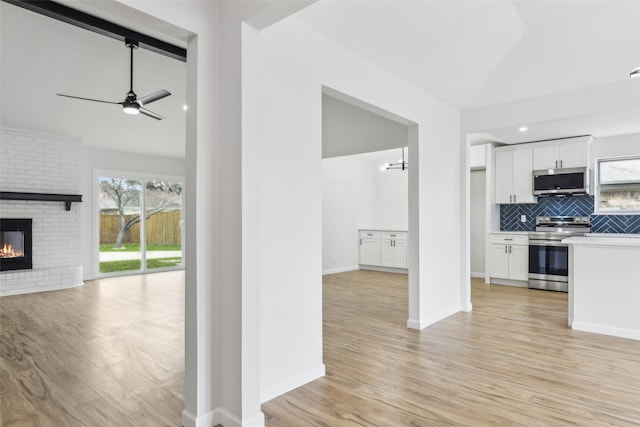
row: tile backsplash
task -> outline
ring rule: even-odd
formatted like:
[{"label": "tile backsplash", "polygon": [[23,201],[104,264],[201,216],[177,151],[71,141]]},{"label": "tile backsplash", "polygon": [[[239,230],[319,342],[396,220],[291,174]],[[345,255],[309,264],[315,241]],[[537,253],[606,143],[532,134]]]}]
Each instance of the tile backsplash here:
[{"label": "tile backsplash", "polygon": [[[500,205],[500,231],[535,231],[535,216],[555,216],[564,215],[571,216],[591,216],[592,232],[597,233],[626,233],[631,234],[640,233],[640,215],[594,215],[594,196],[575,196],[571,197],[540,197],[537,204],[516,204]],[[524,223],[520,221],[522,215],[526,215],[527,219]]]}]

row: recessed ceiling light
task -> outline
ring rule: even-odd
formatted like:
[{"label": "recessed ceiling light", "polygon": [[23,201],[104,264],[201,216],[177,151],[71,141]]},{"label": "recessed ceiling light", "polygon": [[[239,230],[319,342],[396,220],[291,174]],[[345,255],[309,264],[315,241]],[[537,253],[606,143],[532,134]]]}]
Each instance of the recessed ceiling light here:
[{"label": "recessed ceiling light", "polygon": [[630,77],[632,78],[636,77],[640,77],[640,67],[639,67],[635,69],[630,73]]},{"label": "recessed ceiling light", "polygon": [[525,126],[523,126],[519,128],[519,131],[521,132],[525,132],[529,129]]}]

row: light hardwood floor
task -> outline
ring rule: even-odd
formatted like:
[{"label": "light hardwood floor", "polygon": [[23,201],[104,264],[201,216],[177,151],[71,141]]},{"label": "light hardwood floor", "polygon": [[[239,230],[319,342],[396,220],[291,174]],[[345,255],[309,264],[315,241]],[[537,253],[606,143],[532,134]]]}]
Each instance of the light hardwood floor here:
[{"label": "light hardwood floor", "polygon": [[[566,294],[472,283],[473,313],[458,313],[420,332],[406,329],[407,280],[405,275],[359,271],[324,276],[324,357],[328,375],[262,405],[269,427],[327,426],[554,425],[640,425],[640,342],[572,331],[566,327]],[[88,282],[81,288],[46,293],[0,298],[0,419],[5,426],[180,426],[184,365],[184,275],[178,272]]]},{"label": "light hardwood floor", "polygon": [[458,313],[420,332],[406,329],[407,309],[407,277],[395,274],[354,271],[324,277],[324,358],[327,376],[263,404],[268,426],[446,426],[518,425],[531,426],[582,425],[640,425],[640,342],[574,331],[567,327],[567,294],[485,284],[477,279],[472,282],[473,313]]},{"label": "light hardwood floor", "polygon": [[182,390],[184,371],[184,272],[165,273],[98,280],[73,289],[0,298],[0,426],[179,426],[183,406]]}]

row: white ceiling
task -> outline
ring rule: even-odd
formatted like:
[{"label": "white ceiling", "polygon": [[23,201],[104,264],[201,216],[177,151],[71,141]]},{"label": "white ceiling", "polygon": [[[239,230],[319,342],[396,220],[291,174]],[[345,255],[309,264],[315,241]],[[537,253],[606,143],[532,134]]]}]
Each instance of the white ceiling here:
[{"label": "white ceiling", "polygon": [[[618,91],[623,86],[640,97],[640,78],[630,82],[629,72],[640,64],[640,1],[510,1],[506,0],[444,1],[355,1],[321,1],[297,13],[296,18],[371,62],[450,104],[464,110],[474,109],[563,93],[602,88],[599,92]],[[516,143],[588,134],[602,136],[640,132],[640,101],[632,108],[600,115],[529,124],[529,132],[521,133],[517,128],[489,129],[471,137],[473,143],[493,142]]]},{"label": "white ceiling", "polygon": [[299,12],[296,17],[333,40],[369,60],[456,107],[468,109],[611,83],[627,79],[631,70],[640,64],[640,1],[430,1],[321,1]]},{"label": "white ceiling", "polygon": [[[366,59],[420,88],[461,109],[471,109],[577,90],[623,84],[631,70],[640,64],[640,1],[520,1],[498,0],[450,1],[418,1],[322,0],[295,14],[298,19]],[[123,115],[118,106],[66,99],[55,96],[57,92],[121,102],[128,89],[128,51],[120,42],[24,10],[0,1],[1,69],[0,122],[2,126],[24,128],[82,137],[85,145],[116,150],[184,157],[186,64],[140,49],[135,51],[134,89],[140,97],[164,87],[174,94],[148,107],[166,118],[159,122],[146,117]],[[638,110],[536,124],[526,136],[513,129],[489,129],[473,138],[476,142],[487,140],[511,143],[597,132],[601,135],[640,132]],[[97,9],[101,2],[63,0],[70,6],[79,5],[87,12],[104,16],[104,11]]]},{"label": "white ceiling", "polygon": [[148,109],[167,118],[160,121],[141,115],[133,116],[122,113],[122,106],[63,98],[55,95],[59,93],[122,103],[129,88],[129,51],[122,42],[49,18],[4,2],[0,2],[0,50],[2,57],[0,72],[1,106],[0,124],[5,127],[28,129],[83,138],[83,145],[119,151],[144,153],[172,157],[184,157],[186,113],[183,108],[186,101],[186,63],[143,49],[134,50],[134,90],[140,98],[163,88],[173,95],[148,105]]},{"label": "white ceiling", "polygon": [[[402,158],[402,152],[400,148],[392,149],[359,154],[353,155],[349,157],[368,162],[373,164],[377,166],[381,166],[387,163],[398,163]],[[404,155],[405,161],[409,161],[409,155],[408,150],[405,146],[404,151]]]}]

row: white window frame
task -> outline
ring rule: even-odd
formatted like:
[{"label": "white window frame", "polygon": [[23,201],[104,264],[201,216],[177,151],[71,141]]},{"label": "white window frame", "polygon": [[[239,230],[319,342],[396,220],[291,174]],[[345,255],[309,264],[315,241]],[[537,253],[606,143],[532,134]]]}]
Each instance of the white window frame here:
[{"label": "white window frame", "polygon": [[620,210],[600,209],[600,164],[604,162],[626,160],[635,160],[640,161],[640,156],[635,155],[633,156],[614,157],[604,158],[599,158],[595,160],[595,166],[596,172],[594,178],[595,183],[594,213],[600,215],[640,215],[640,210]]},{"label": "white window frame", "polygon": [[[185,228],[184,224],[185,212],[185,176],[180,176],[137,172],[118,170],[94,169],[93,185],[93,194],[94,204],[93,208],[94,222],[93,226],[94,238],[93,248],[94,258],[94,276],[99,278],[136,275],[168,271],[185,270]],[[98,181],[100,177],[119,177],[142,181],[142,187],[141,191],[144,192],[146,181],[152,180],[159,181],[168,181],[180,183],[183,188],[181,200],[182,208],[181,254],[182,258],[181,266],[147,269],[146,264],[146,253],[141,250],[141,269],[118,272],[106,273],[100,273],[100,221],[99,190]],[[140,236],[141,242],[145,242],[146,248],[146,221],[140,221]],[[143,195],[141,203],[141,211],[144,212],[146,208],[145,203],[145,198]]]}]

